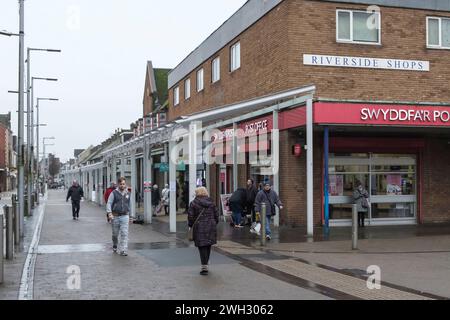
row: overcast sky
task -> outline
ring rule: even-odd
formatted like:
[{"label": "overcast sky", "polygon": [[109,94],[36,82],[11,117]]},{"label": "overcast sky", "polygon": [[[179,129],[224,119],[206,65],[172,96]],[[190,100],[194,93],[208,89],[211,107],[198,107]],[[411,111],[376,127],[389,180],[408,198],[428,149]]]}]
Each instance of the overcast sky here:
[{"label": "overcast sky", "polygon": [[[48,146],[46,151],[54,153],[64,161],[73,157],[73,149],[83,149],[100,143],[111,135],[116,128],[125,128],[142,116],[142,103],[146,61],[152,59],[154,67],[173,68],[247,1],[245,0],[69,0],[26,0],[25,5],[25,47],[62,49],[62,53],[51,53],[31,52],[31,76],[36,77],[58,77],[58,82],[35,81],[35,97],[59,98],[60,102],[41,101],[40,122],[48,125],[40,129],[40,148],[42,153],[42,137],[55,136],[55,146]],[[13,132],[17,135],[17,95],[6,92],[18,89],[18,38],[0,36],[0,113],[13,112]],[[18,0],[0,0],[0,30],[19,32]]]}]

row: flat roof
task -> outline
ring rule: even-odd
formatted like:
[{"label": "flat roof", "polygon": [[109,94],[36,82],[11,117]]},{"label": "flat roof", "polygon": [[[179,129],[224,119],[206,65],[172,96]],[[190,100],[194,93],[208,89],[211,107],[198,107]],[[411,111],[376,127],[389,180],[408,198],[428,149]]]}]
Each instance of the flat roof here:
[{"label": "flat roof", "polygon": [[[204,62],[255,23],[284,0],[248,0],[245,4],[228,19],[168,74],[168,87],[170,88],[179,82]],[[308,1],[345,3],[375,5],[404,8],[442,11],[446,11],[450,12],[450,0],[304,0]]]}]

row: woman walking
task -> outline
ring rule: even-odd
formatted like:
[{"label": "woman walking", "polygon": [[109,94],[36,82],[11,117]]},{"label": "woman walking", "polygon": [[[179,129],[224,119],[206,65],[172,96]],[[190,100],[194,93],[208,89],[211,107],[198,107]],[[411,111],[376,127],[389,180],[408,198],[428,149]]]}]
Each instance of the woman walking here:
[{"label": "woman walking", "polygon": [[189,206],[188,215],[188,222],[189,228],[193,228],[194,242],[199,251],[202,265],[200,275],[208,275],[208,266],[210,255],[212,245],[216,244],[217,240],[217,225],[219,221],[219,216],[217,208],[210,197],[205,187],[200,187],[195,190],[195,198]]}]

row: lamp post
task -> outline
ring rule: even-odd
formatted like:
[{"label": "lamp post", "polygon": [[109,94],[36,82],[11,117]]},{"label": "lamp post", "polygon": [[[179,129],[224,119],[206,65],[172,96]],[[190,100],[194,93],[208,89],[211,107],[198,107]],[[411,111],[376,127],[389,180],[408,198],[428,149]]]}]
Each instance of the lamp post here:
[{"label": "lamp post", "polygon": [[[37,103],[36,107],[37,113],[36,137],[37,145],[36,144],[37,150],[37,158],[38,166],[37,164],[36,185],[39,193],[39,181],[40,174],[39,155],[39,125],[40,127],[39,118],[39,107],[40,101],[59,101],[59,99],[51,98],[37,98]],[[39,205],[39,194],[38,193],[37,199]]]},{"label": "lamp post", "polygon": [[47,189],[46,184],[47,186],[47,177],[46,160],[46,156],[45,147],[48,146],[55,145],[53,144],[46,144],[45,141],[48,140],[55,140],[55,137],[44,137],[43,140],[43,155],[44,173],[44,178],[45,190]]},{"label": "lamp post", "polygon": [[[28,211],[27,215],[31,213],[31,197],[33,178],[33,163],[34,158],[33,145],[34,145],[33,138],[33,99],[31,93],[32,83],[30,86],[30,79],[31,75],[30,71],[31,65],[30,55],[31,51],[57,52],[61,52],[61,50],[50,49],[32,48],[27,47],[27,52],[27,112],[27,122],[28,126],[27,135],[27,157],[25,160],[26,165],[28,169],[27,183],[28,205]],[[39,78],[33,78],[33,79],[57,81],[53,79]]]},{"label": "lamp post", "polygon": [[27,85],[27,114],[28,122],[27,139],[27,152],[28,156],[26,160],[26,164],[28,169],[27,183],[28,205],[29,215],[31,212],[31,202],[32,204],[31,194],[33,191],[33,185],[34,177],[33,179],[34,161],[34,111],[33,105],[34,97],[33,99],[34,89],[34,80],[52,81],[56,81],[59,79],[51,78],[35,77],[31,77],[31,85],[30,82],[30,51],[40,51],[57,52],[60,50],[46,49],[27,48],[27,66],[28,70]]}]

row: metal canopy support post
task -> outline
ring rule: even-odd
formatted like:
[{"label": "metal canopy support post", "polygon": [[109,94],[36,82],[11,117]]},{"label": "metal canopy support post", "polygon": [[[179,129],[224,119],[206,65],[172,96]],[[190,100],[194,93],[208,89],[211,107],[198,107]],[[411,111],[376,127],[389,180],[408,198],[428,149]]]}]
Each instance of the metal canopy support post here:
[{"label": "metal canopy support post", "polygon": [[189,126],[189,197],[187,207],[191,201],[195,198],[195,194],[197,174],[197,158],[198,140],[199,122],[192,122]]},{"label": "metal canopy support post", "polygon": [[[273,119],[272,142],[272,158],[273,180],[273,188],[275,192],[279,195],[280,192],[279,188],[280,184],[279,180],[280,160],[279,145],[280,141],[279,130],[279,114],[278,110],[273,110]],[[276,214],[274,218],[274,226],[277,227],[279,226],[280,216],[280,211],[277,205],[276,208]]]},{"label": "metal canopy support post", "polygon": [[151,195],[152,197],[151,189],[151,185],[152,181],[151,172],[152,167],[151,160],[151,149],[147,142],[144,145],[143,165],[144,169],[144,223],[152,223],[152,202]]},{"label": "metal canopy support post", "polygon": [[176,222],[176,214],[177,216],[176,203],[177,198],[176,189],[176,165],[177,157],[171,154],[175,147],[175,142],[171,140],[169,142],[168,152],[167,157],[168,155],[169,171],[169,186],[170,190],[169,197],[170,203],[169,207],[170,211],[170,233],[176,233],[177,229]]},{"label": "metal canopy support post", "polygon": [[238,145],[237,128],[237,124],[235,121],[233,124],[233,134],[232,151],[233,171],[233,188],[232,192],[236,191],[238,188],[238,153],[237,155],[238,149],[237,151]]},{"label": "metal canopy support post", "polygon": [[111,176],[111,171],[112,161],[110,158],[107,162],[107,177],[106,181],[107,185],[105,189],[109,187],[110,186],[112,181]]},{"label": "metal canopy support post", "polygon": [[131,189],[130,210],[130,216],[134,218],[136,218],[136,191],[137,181],[136,174],[137,176],[136,169],[136,152],[132,150],[131,155]]},{"label": "metal canopy support post", "polygon": [[311,98],[307,102],[307,233],[308,237],[313,237],[314,233],[313,226],[313,102]]},{"label": "metal canopy support post", "polygon": [[326,231],[328,231],[329,225],[329,191],[328,193],[329,187],[329,133],[329,127],[325,127],[324,130],[324,219]]}]

